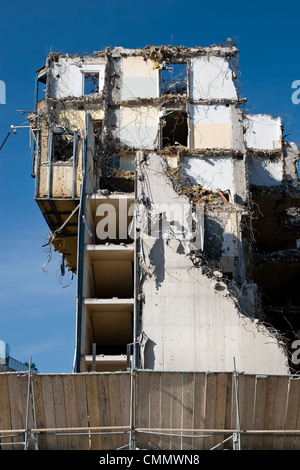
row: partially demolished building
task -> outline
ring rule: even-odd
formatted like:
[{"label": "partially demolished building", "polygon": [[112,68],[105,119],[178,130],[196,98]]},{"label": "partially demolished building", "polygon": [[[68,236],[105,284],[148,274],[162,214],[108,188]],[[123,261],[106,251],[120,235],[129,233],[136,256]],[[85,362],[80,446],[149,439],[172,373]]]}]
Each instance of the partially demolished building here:
[{"label": "partially demolished building", "polygon": [[45,66],[37,72],[36,95],[36,112],[29,117],[34,137],[33,158],[33,176],[35,180],[35,199],[50,228],[49,243],[62,255],[62,266],[77,274],[76,342],[73,372],[125,370],[129,367],[158,371],[232,371],[234,359],[240,371],[252,374],[289,374],[298,368],[292,363],[290,343],[295,339],[299,328],[300,299],[296,285],[300,264],[300,197],[297,165],[299,154],[297,146],[284,140],[281,120],[267,115],[254,115],[245,113],[245,101],[239,90],[238,49],[229,41],[226,45],[206,47],[150,47],[134,50],[117,47],[81,57],[51,52]]}]

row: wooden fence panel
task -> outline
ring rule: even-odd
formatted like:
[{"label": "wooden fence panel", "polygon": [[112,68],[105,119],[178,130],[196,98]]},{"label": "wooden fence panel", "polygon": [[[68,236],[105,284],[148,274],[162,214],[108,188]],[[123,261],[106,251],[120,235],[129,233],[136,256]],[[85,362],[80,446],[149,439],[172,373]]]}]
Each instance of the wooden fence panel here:
[{"label": "wooden fence panel", "polygon": [[[150,374],[142,372],[136,376],[136,394],[135,405],[136,427],[141,428],[149,428],[150,424],[150,396],[149,392],[150,386]],[[150,445],[150,440],[151,436],[146,433],[137,433],[136,438],[136,444],[139,449],[148,449]],[[152,398],[156,399],[157,390],[152,392]],[[143,403],[143,406],[140,406],[140,403]]]},{"label": "wooden fence panel", "polygon": [[[10,400],[8,382],[8,376],[2,373],[0,376],[0,430],[6,430],[11,429],[10,404]],[[1,437],[1,443],[6,444],[12,442],[11,437]],[[0,448],[3,450],[11,450],[13,446],[9,445],[4,445]]]},{"label": "wooden fence panel", "polygon": [[[67,428],[74,428],[78,427],[78,417],[76,404],[76,400],[74,379],[74,375],[63,375],[63,381],[65,400],[65,411]],[[78,433],[73,434],[68,436],[68,446],[69,450],[74,450],[79,448]]]},{"label": "wooden fence panel", "polygon": [[[214,427],[217,429],[225,429],[226,408],[227,402],[227,390],[228,386],[229,374],[225,373],[221,373],[217,375],[216,394],[216,406]],[[227,435],[217,435],[214,441],[214,445],[221,443],[224,439],[228,437]],[[220,450],[224,448],[222,443],[222,445],[218,446]]]},{"label": "wooden fence panel", "polygon": [[[273,420],[270,417],[270,422],[273,421],[274,430],[284,430],[286,421],[286,409],[288,392],[289,378],[284,376],[277,376],[276,379],[276,390],[274,390],[274,395],[268,394],[268,402],[273,402],[273,407],[271,406],[270,408],[273,413]],[[283,437],[279,435],[274,435],[272,438],[272,445],[270,445],[273,450],[282,450],[284,441]]]},{"label": "wooden fence panel", "polygon": [[[182,405],[183,409],[182,418],[182,427],[185,429],[193,429],[194,415],[194,396],[195,376],[194,372],[184,373],[182,379],[182,385],[183,389],[182,394]],[[193,450],[193,439],[189,438],[182,438],[182,450]],[[192,435],[194,433],[190,432],[188,434]]]},{"label": "wooden fence panel", "polygon": [[[33,378],[34,391],[34,395],[36,415],[36,420],[37,428],[40,429],[46,428],[46,422],[44,410],[44,404],[42,388],[42,384],[41,375],[35,375]],[[48,448],[47,440],[47,436],[43,434],[39,435],[38,445],[40,450],[47,450]]]},{"label": "wooden fence panel", "polygon": [[[95,374],[88,374],[85,378],[86,385],[87,399],[88,422],[90,427],[97,427],[101,426],[101,422],[99,404],[98,392],[97,375]],[[101,439],[100,435],[91,435],[90,442],[91,450],[101,449]]]},{"label": "wooden fence panel", "polygon": [[[238,375],[239,395],[239,410],[240,426],[241,430],[245,430],[254,429],[254,419],[255,397],[256,377],[252,375],[246,376],[243,374]],[[252,449],[252,445],[253,435],[241,435],[241,450],[247,450]],[[236,427],[236,418],[234,418],[234,422],[232,423],[232,427]]]},{"label": "wooden fence panel", "polygon": [[[51,376],[53,399],[53,403],[55,419],[55,423],[56,427],[60,428],[64,428],[68,427],[67,419],[66,414],[66,405],[68,397],[66,395],[66,391],[64,385],[64,376],[60,375]],[[64,449],[70,449],[69,443],[69,439],[67,435],[63,435],[61,436],[57,436],[56,440],[57,444],[57,449],[63,450]]]},{"label": "wooden fence panel", "polygon": [[[49,429],[58,427],[56,423],[55,403],[54,400],[55,399],[53,389],[53,382],[56,376],[51,376],[43,375],[41,378],[42,392],[44,407],[45,427]],[[47,449],[52,450],[58,450],[58,443],[56,435],[52,434],[53,435],[47,435]]]},{"label": "wooden fence panel", "polygon": [[[89,424],[88,417],[87,396],[86,389],[85,376],[80,374],[74,376],[76,386],[75,389],[75,395],[77,415],[77,426],[80,427],[87,428]],[[78,445],[80,450],[89,450],[90,446],[89,444],[90,440],[88,435],[79,435],[78,438]]]},{"label": "wooden fence panel", "polygon": [[[256,379],[255,402],[254,403],[254,414],[253,421],[254,429],[259,430],[263,430],[265,425],[265,416],[267,396],[267,376],[258,376]],[[263,449],[263,437],[260,435],[253,437],[253,441],[252,448],[254,450],[259,450]]]},{"label": "wooden fence panel", "polygon": [[[207,375],[206,390],[206,396],[205,419],[205,424],[204,428],[211,429],[215,429],[216,404],[217,402],[217,373],[211,373]],[[204,443],[204,450],[208,450],[214,446],[217,442],[216,437],[208,437],[210,438],[205,438]]]},{"label": "wooden fence panel", "polygon": [[[207,384],[207,374],[203,374],[195,373],[194,400],[194,422],[193,429],[205,429],[205,412],[206,406]],[[204,446],[205,438],[194,438],[193,441],[193,446],[195,450],[203,450]]]},{"label": "wooden fence panel", "polygon": [[[149,374],[149,391],[152,393],[149,393],[149,407],[150,411],[149,422],[149,427],[154,429],[161,428],[162,423],[161,414],[161,372],[157,372]],[[149,441],[149,448],[156,450],[160,448],[160,436],[158,435],[148,434]]]},{"label": "wooden fence panel", "polygon": [[[25,425],[23,413],[20,396],[20,390],[19,385],[22,378],[14,374],[7,375],[10,407],[11,421],[11,429],[24,429]],[[24,440],[24,435],[18,435],[11,440],[14,442],[20,442]],[[12,450],[24,450],[24,445],[14,445]]]},{"label": "wooden fence panel", "polygon": [[[232,440],[223,442],[237,426],[236,415],[235,376],[230,373],[136,371],[136,446],[141,449],[183,450],[190,449],[196,450],[216,448],[232,448]],[[131,387],[131,374],[118,372],[114,373],[66,374],[36,374],[32,379],[37,428],[39,432],[38,449],[82,449],[109,450],[119,448],[128,448],[131,405],[130,395]],[[239,413],[242,449],[300,449],[300,434],[289,435],[279,434],[281,430],[293,431],[300,430],[300,376],[261,376],[238,374]],[[0,437],[3,449],[24,449],[24,444],[16,444],[23,440],[26,423],[28,388],[28,374],[1,373],[0,378],[0,430],[10,431],[21,430],[20,436]],[[219,431],[208,438],[173,436],[165,434],[193,434],[192,429],[209,434],[210,429]],[[34,429],[33,410],[30,402],[28,420],[29,431]],[[140,433],[139,428],[153,429],[153,433]],[[30,440],[30,449],[34,448],[34,442]],[[250,434],[253,430],[262,431],[256,434]],[[222,435],[222,430],[228,431]]]}]

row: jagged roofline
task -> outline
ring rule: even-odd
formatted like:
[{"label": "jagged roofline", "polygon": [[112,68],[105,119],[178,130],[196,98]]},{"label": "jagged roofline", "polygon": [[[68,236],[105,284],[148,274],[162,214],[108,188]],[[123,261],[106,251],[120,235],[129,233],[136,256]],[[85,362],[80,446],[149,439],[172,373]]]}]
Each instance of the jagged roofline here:
[{"label": "jagged roofline", "polygon": [[202,55],[212,55],[226,57],[231,57],[239,53],[239,51],[235,44],[227,44],[225,45],[214,45],[206,47],[196,46],[190,48],[183,46],[167,46],[163,45],[159,46],[146,46],[142,48],[133,49],[120,47],[118,46],[111,49],[110,48],[106,48],[100,51],[94,51],[93,54],[66,54],[59,52],[51,52],[48,57],[53,60],[57,59],[60,57],[79,58],[84,57],[104,57],[108,54],[115,58],[121,57],[145,55],[150,57],[152,54],[173,55],[184,58]]}]

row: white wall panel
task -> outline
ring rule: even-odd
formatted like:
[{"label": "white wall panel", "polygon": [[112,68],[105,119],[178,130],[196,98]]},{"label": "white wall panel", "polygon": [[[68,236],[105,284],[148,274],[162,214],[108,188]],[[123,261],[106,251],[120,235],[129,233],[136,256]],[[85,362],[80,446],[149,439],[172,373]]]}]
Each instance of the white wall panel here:
[{"label": "white wall panel", "polygon": [[232,72],[226,59],[219,57],[209,56],[207,57],[199,57],[191,59],[191,74],[190,72],[191,80],[190,84],[191,86],[191,97],[193,100],[208,99],[237,99],[237,93],[232,76]]}]

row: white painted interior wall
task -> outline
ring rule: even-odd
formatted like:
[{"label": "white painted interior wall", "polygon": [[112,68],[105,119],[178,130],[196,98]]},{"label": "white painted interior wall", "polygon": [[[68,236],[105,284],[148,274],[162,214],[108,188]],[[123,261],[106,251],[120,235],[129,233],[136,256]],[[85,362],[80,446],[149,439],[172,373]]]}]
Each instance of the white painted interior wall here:
[{"label": "white painted interior wall", "polygon": [[283,164],[280,158],[275,159],[271,159],[267,157],[250,157],[248,160],[249,180],[250,184],[267,187],[280,185],[282,183],[283,175]]},{"label": "white painted interior wall", "polygon": [[190,95],[191,99],[196,100],[204,99],[208,100],[219,99],[237,99],[237,92],[233,81],[232,74],[228,61],[224,58],[215,56],[202,56],[202,57],[191,58],[190,87]]},{"label": "white painted interior wall", "polygon": [[159,69],[153,67],[154,62],[151,60],[145,60],[145,58],[141,56],[131,57],[130,56],[122,59],[122,77],[121,100],[127,100],[139,98],[157,98],[159,95],[159,89],[158,85],[159,81]]},{"label": "white painted interior wall", "polygon": [[50,82],[50,97],[57,99],[69,97],[79,97],[84,95],[84,72],[99,72],[99,92],[103,90],[104,83],[105,65],[103,64],[87,63],[83,64],[77,60],[61,57],[58,62],[52,64],[52,74]]},{"label": "white painted interior wall", "polygon": [[231,106],[221,105],[212,104],[210,105],[192,104],[188,103],[188,109],[191,121],[194,124],[231,124]]},{"label": "white painted interior wall", "polygon": [[254,115],[247,114],[244,120],[245,135],[244,135],[246,147],[250,148],[264,150],[270,150],[281,149],[282,144],[281,143],[282,138],[281,119],[279,118],[273,118],[272,116],[260,114]]},{"label": "white painted interior wall", "polygon": [[233,171],[233,162],[231,156],[202,157],[196,156],[189,156],[187,157],[182,157],[183,168],[183,172],[190,180],[192,184],[200,184],[206,189],[215,192],[219,189],[223,191],[230,190],[231,195],[235,194]]}]

